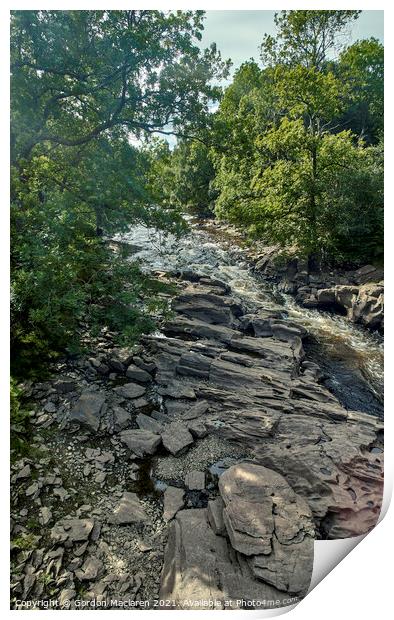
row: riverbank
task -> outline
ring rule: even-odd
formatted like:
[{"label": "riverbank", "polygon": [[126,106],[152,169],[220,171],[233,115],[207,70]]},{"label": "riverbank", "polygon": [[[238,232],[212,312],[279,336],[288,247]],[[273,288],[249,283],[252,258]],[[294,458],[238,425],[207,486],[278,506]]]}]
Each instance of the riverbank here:
[{"label": "riverbank", "polygon": [[[180,291],[172,303],[174,315],[157,335],[145,338],[137,350],[116,350],[109,334],[103,336],[89,356],[57,364],[52,380],[30,387],[30,396],[36,407],[31,416],[31,453],[13,464],[13,600],[53,597],[63,606],[65,601],[92,600],[131,600],[142,606],[168,600],[177,607],[193,607],[194,600],[212,597],[222,608],[227,600],[249,599],[285,602],[303,596],[308,587],[313,561],[313,537],[340,538],[367,532],[378,518],[382,489],[382,424],[378,417],[347,409],[321,381],[321,369],[304,351],[307,329],[293,320],[256,279],[242,278],[220,246],[195,234],[192,253],[188,240],[179,243],[177,255],[153,250],[139,233],[138,255],[146,269],[173,273]],[[231,279],[231,284],[205,273],[207,265]],[[189,268],[175,272],[186,255]],[[246,528],[250,515],[257,515]]]},{"label": "riverbank", "polygon": [[353,323],[383,333],[384,329],[384,268],[371,265],[364,265],[358,268],[336,268],[332,266],[328,269],[324,269],[313,260],[308,260],[298,254],[295,248],[285,250],[277,246],[267,246],[257,241],[251,244],[241,231],[230,225],[213,220],[207,220],[202,223],[204,228],[213,236],[242,247],[255,272],[267,282],[275,284],[280,292],[294,296],[296,302],[304,308],[328,311],[344,316]]}]

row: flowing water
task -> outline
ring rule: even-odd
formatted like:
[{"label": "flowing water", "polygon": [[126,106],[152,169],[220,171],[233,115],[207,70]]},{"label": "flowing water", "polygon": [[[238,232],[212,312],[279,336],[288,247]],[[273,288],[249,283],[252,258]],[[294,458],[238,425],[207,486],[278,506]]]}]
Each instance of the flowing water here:
[{"label": "flowing water", "polygon": [[319,364],[326,376],[325,383],[345,407],[359,410],[381,416],[383,412],[383,338],[351,323],[344,317],[300,307],[291,296],[279,293],[274,286],[263,281],[251,268],[242,248],[227,240],[219,239],[199,224],[192,224],[191,232],[179,240],[171,236],[163,237],[153,230],[140,226],[133,227],[128,233],[117,236],[116,241],[126,244],[133,259],[138,259],[144,272],[178,272],[193,271],[219,279],[228,283],[233,291],[252,312],[262,308],[276,310],[305,327],[310,335],[304,343],[307,357]]}]

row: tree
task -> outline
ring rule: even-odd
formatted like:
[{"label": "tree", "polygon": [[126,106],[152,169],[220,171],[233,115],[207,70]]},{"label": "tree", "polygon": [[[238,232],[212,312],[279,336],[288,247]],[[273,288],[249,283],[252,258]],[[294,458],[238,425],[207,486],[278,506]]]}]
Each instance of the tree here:
[{"label": "tree", "polygon": [[12,174],[11,197],[12,263],[12,346],[20,375],[51,351],[76,350],[82,333],[92,333],[106,326],[131,342],[142,331],[153,327],[149,314],[158,300],[159,285],[140,273],[137,265],[123,260],[113,252],[104,237],[138,223],[178,234],[185,228],[179,212],[159,203],[150,179],[151,158],[140,143],[156,132],[186,134],[197,131],[211,99],[219,95],[219,89],[208,82],[226,73],[228,64],[222,62],[215,46],[202,52],[196,43],[201,39],[203,12],[140,11],[14,11],[11,18],[11,126]]},{"label": "tree", "polygon": [[334,53],[343,47],[343,40],[349,23],[357,19],[360,11],[301,10],[300,10],[298,11],[283,11],[275,14],[274,20],[278,31],[275,37],[265,34],[261,47],[261,58],[264,63],[271,66],[279,65],[294,66],[300,66],[321,71],[327,62],[327,56],[329,52]]},{"label": "tree", "polygon": [[345,112],[338,121],[343,126],[351,129],[369,143],[376,143],[383,135],[384,89],[384,49],[382,44],[374,38],[370,38],[356,42],[341,53],[338,64],[337,71],[343,82],[350,85],[349,101]]},{"label": "tree", "polygon": [[194,41],[201,39],[203,11],[183,12],[131,11],[16,11],[12,13],[11,30],[12,112],[13,116],[12,131],[13,161],[30,156],[33,148],[43,143],[48,149],[58,145],[77,146],[87,143],[104,132],[118,127],[139,137],[144,133],[161,132],[166,133],[181,132],[197,124],[201,113],[206,112],[209,100],[216,97],[218,88],[209,84],[212,79],[226,75],[229,63],[222,63],[214,45],[202,53]]},{"label": "tree", "polygon": [[[366,149],[365,144],[349,131],[343,131],[340,120],[353,96],[357,71],[350,70],[347,79],[330,56],[341,49],[341,38],[347,24],[357,17],[358,11],[283,11],[275,20],[279,30],[276,39],[266,36],[262,45],[262,57],[267,67],[260,72],[247,70],[243,76],[251,75],[249,92],[245,87],[246,79],[237,84],[238,74],[222,99],[219,114],[225,117],[230,134],[238,138],[227,141],[228,152],[219,153],[215,160],[216,173],[215,184],[220,193],[216,203],[216,214],[246,227],[251,235],[286,245],[294,245],[306,254],[318,257],[355,258],[357,245],[359,257],[379,254],[382,244],[382,194],[378,190],[382,182],[382,159],[375,151]],[[349,54],[348,65],[363,67],[371,63],[354,59],[364,46],[359,46]],[[241,93],[236,106],[223,104]],[[361,244],[362,230],[374,241]]]},{"label": "tree", "polygon": [[171,153],[169,149],[167,143],[156,151],[152,171],[155,171],[156,181],[156,186],[160,187],[159,198],[160,204],[170,206],[191,214],[204,217],[212,215],[214,201],[216,194],[212,187],[212,181],[214,177],[214,168],[211,160],[209,147],[202,142],[195,140],[189,141],[181,140]]}]

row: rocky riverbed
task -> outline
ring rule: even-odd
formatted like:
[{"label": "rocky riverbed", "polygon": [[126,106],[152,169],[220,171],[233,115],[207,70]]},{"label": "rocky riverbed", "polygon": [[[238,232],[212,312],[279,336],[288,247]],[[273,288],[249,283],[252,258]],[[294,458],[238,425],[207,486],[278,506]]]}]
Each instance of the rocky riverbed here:
[{"label": "rocky riverbed", "polygon": [[[26,386],[31,400],[31,443],[28,455],[14,460],[12,467],[12,557],[11,599],[13,608],[26,608],[31,601],[49,601],[54,608],[218,608],[262,608],[292,604],[307,592],[313,567],[313,538],[346,538],[371,530],[379,516],[383,479],[383,429],[380,416],[351,406],[324,383],[325,371],[307,353],[308,330],[274,302],[239,292],[239,287],[190,262],[187,269],[177,270],[172,258],[170,269],[180,291],[172,303],[173,315],[158,334],[144,338],[138,348],[130,350],[115,348],[110,334],[104,335],[90,355],[58,364],[51,380]],[[167,267],[156,264],[150,255],[150,269]],[[232,272],[225,260],[222,274]]]}]

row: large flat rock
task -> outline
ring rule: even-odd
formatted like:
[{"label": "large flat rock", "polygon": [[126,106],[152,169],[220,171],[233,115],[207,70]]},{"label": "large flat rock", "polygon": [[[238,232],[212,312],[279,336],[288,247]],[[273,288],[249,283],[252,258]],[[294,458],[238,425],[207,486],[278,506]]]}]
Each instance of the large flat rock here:
[{"label": "large flat rock", "polygon": [[51,530],[50,534],[53,541],[57,543],[65,544],[65,546],[69,546],[74,543],[87,541],[94,527],[94,519],[88,519],[64,518],[57,522]]},{"label": "large flat rock", "polygon": [[[256,601],[256,608],[270,608],[286,604],[287,594],[256,578],[244,558],[236,554],[229,544],[227,539],[214,533],[208,522],[206,509],[180,510],[170,525],[167,545],[165,551],[164,564],[161,576],[160,599],[164,601],[170,601],[171,607],[187,610],[218,609],[237,609],[242,607],[242,601]],[[200,607],[203,601],[206,607]]]},{"label": "large flat rock", "polygon": [[154,454],[161,442],[161,436],[148,430],[140,429],[127,430],[120,433],[120,439],[126,446],[138,456],[142,457],[146,454]]},{"label": "large flat rock", "polygon": [[231,467],[219,478],[219,488],[224,505],[223,514],[224,523],[233,548],[250,559],[252,569],[256,577],[263,579],[281,590],[285,590],[293,594],[305,593],[308,589],[313,563],[313,546],[314,528],[311,511],[305,500],[296,494],[281,475],[274,471],[252,463],[244,462]]},{"label": "large flat rock", "polygon": [[184,489],[172,486],[168,486],[165,490],[164,495],[164,508],[163,517],[165,521],[170,521],[183,506],[184,504]]},{"label": "large flat rock", "polygon": [[165,448],[174,455],[179,454],[192,444],[194,440],[186,425],[181,422],[174,422],[167,426],[161,437]]},{"label": "large flat rock", "polygon": [[105,396],[102,392],[84,391],[70,412],[69,419],[71,422],[75,422],[87,428],[92,431],[96,431],[99,429],[101,417],[105,409]]},{"label": "large flat rock", "polygon": [[125,399],[134,399],[138,398],[144,394],[146,390],[146,388],[136,383],[131,382],[120,386],[115,387],[114,390],[118,395]]}]

